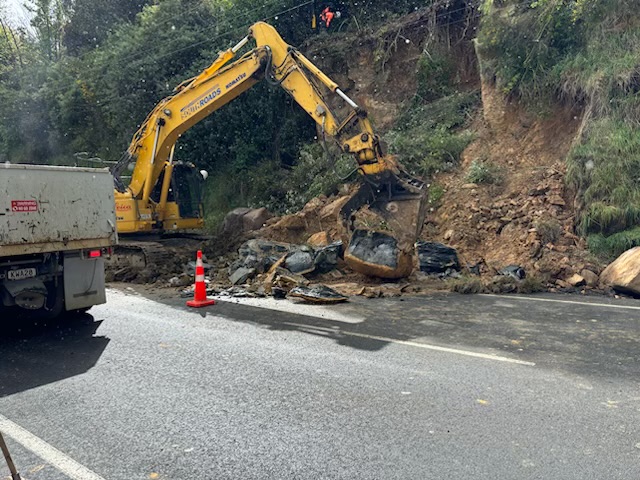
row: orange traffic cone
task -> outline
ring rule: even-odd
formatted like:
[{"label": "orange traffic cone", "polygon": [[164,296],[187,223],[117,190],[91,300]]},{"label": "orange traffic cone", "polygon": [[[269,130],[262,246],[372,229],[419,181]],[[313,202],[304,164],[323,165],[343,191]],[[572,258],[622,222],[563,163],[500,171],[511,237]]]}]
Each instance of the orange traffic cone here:
[{"label": "orange traffic cone", "polygon": [[204,269],[202,259],[202,253],[199,249],[197,253],[196,267],[195,272],[195,282],[194,299],[186,302],[187,307],[188,306],[197,308],[216,304],[213,299],[208,299],[206,293],[206,288],[204,278]]}]

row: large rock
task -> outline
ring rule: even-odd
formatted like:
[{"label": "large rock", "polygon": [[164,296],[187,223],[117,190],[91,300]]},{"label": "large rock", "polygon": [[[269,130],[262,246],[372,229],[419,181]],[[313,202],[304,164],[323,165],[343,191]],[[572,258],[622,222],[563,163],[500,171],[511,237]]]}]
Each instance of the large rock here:
[{"label": "large rock", "polygon": [[309,302],[316,303],[324,303],[328,304],[344,302],[348,300],[348,297],[325,285],[313,285],[311,286],[297,286],[290,290],[287,296],[301,298]]},{"label": "large rock", "polygon": [[256,272],[256,268],[247,268],[241,267],[231,274],[229,280],[234,285],[245,284],[248,280],[254,276]]},{"label": "large rock", "polygon": [[598,285],[599,279],[598,275],[592,271],[587,269],[583,269],[580,273],[580,275],[584,278],[587,285],[591,287],[595,287]]},{"label": "large rock", "polygon": [[343,253],[343,245],[341,240],[316,251],[314,262],[315,267],[317,272],[322,273],[327,273],[337,267],[339,259],[340,259]]},{"label": "large rock", "polygon": [[244,214],[242,218],[243,224],[243,230],[246,232],[250,231],[259,230],[272,216],[265,207],[261,208],[253,209]]},{"label": "large rock", "polygon": [[286,257],[284,265],[286,269],[294,273],[301,274],[312,272],[315,268],[313,251],[300,249],[291,253]]},{"label": "large rock", "polygon": [[504,276],[509,276],[518,281],[522,280],[526,277],[526,273],[524,269],[517,265],[508,265],[498,271],[498,274]]},{"label": "large rock", "polygon": [[266,208],[253,209],[244,207],[240,207],[229,212],[225,217],[222,229],[223,233],[231,235],[236,235],[241,233],[260,229],[272,216],[267,210]]},{"label": "large rock", "polygon": [[456,250],[441,243],[420,241],[416,245],[417,252],[421,271],[428,274],[441,274],[449,270],[460,271],[460,266]]},{"label": "large rock", "polygon": [[329,245],[331,242],[331,238],[329,233],[325,231],[321,231],[311,235],[307,241],[307,245],[308,244],[314,247],[323,247]]},{"label": "large rock", "polygon": [[263,273],[269,270],[273,264],[290,251],[291,247],[289,244],[268,241],[261,239],[253,239],[244,243],[238,250],[238,259],[233,262],[229,268],[229,274],[231,274],[239,268],[255,268],[258,273]]},{"label": "large rock", "polygon": [[600,276],[600,282],[617,290],[636,295],[640,295],[640,247],[635,247],[623,253],[602,272]]},{"label": "large rock", "polygon": [[244,207],[239,207],[227,213],[224,219],[222,229],[223,233],[236,235],[243,231],[243,216],[252,209]]},{"label": "large rock", "polygon": [[586,281],[584,277],[578,274],[574,274],[565,281],[570,285],[574,287],[580,287],[585,285]]}]

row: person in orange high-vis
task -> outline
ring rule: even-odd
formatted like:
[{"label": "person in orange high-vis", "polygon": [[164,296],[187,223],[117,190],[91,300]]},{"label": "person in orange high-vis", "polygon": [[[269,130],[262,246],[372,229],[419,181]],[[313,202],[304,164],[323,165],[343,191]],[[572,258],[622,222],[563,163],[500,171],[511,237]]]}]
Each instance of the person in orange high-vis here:
[{"label": "person in orange high-vis", "polygon": [[320,15],[320,19],[325,23],[327,30],[330,26],[331,22],[335,16],[334,12],[331,11],[330,7],[327,6],[322,12]]}]

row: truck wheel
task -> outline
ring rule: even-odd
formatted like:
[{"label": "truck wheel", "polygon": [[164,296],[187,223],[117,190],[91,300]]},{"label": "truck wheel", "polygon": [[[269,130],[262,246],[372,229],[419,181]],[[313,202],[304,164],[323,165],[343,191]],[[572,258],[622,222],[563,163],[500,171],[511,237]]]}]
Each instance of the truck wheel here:
[{"label": "truck wheel", "polygon": [[64,308],[64,288],[61,280],[59,281],[57,286],[52,285],[48,286],[49,294],[44,308],[34,311],[30,314],[36,319],[43,320],[49,320],[57,318],[62,312]]}]

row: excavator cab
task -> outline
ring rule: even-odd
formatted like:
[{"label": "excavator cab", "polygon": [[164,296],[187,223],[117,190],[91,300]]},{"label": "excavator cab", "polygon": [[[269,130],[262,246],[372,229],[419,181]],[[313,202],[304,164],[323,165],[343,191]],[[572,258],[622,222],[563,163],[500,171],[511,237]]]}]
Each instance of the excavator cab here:
[{"label": "excavator cab", "polygon": [[203,218],[202,204],[204,191],[203,185],[204,178],[194,165],[190,163],[177,162],[174,166],[171,187],[175,201],[179,205],[180,218]]},{"label": "excavator cab", "polygon": [[[166,207],[168,215],[166,217],[170,222],[171,218],[170,211],[176,209],[180,219],[203,219],[203,211],[202,204],[204,192],[204,178],[201,172],[197,170],[194,164],[187,162],[175,161],[172,166],[169,189],[167,193]],[[161,173],[157,183],[151,193],[151,200],[157,204],[161,203],[162,190],[167,170],[165,169]]]}]

